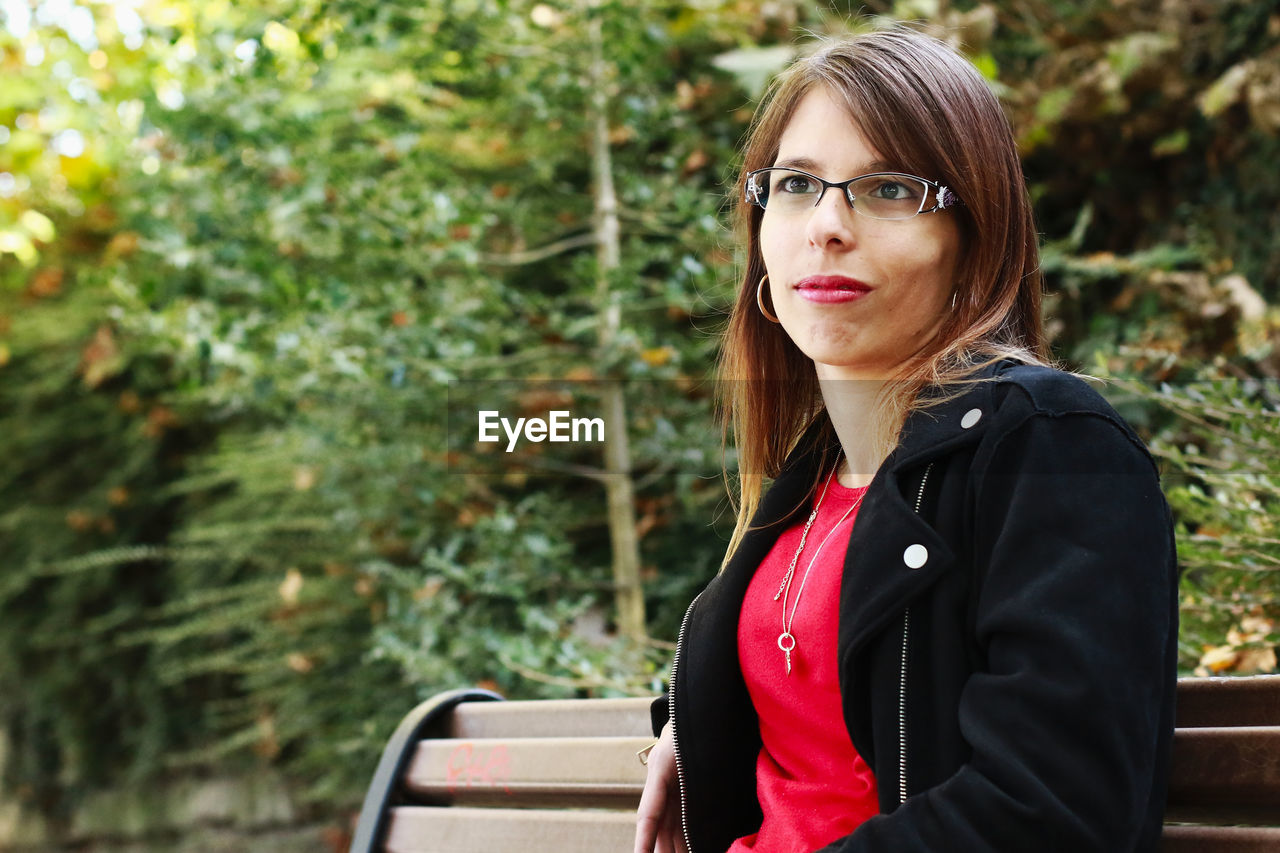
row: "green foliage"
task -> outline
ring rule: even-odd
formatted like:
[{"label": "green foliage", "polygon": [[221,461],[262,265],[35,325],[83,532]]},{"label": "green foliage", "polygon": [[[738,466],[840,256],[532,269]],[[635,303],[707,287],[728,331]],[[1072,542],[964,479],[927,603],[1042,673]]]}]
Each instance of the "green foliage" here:
[{"label": "green foliage", "polygon": [[[609,350],[599,348],[589,169],[584,168],[582,13],[568,11],[539,30],[528,7],[477,7],[468,15],[384,3],[378,10],[250,7],[181,8],[168,19],[167,93],[148,101],[138,133],[145,144],[116,170],[120,227],[130,251],[104,253],[84,271],[112,318],[84,389],[71,346],[64,399],[20,412],[41,452],[73,459],[68,471],[124,482],[150,529],[121,528],[88,543],[60,534],[26,574],[12,578],[1,607],[28,607],[31,620],[88,621],[55,677],[17,693],[6,718],[19,731],[61,723],[68,699],[94,710],[99,727],[135,730],[148,749],[99,749],[84,726],[30,740],[40,754],[10,769],[18,778],[96,784],[125,769],[144,775],[169,768],[254,758],[284,761],[317,798],[353,801],[385,734],[414,699],[461,682],[490,679],[512,695],[654,691],[666,649],[627,647],[611,636],[607,537],[599,482],[546,467],[536,448],[508,461],[518,482],[449,471],[441,426],[448,380],[461,377],[492,399],[482,379],[568,375],[635,381],[633,463],[647,526],[646,564],[680,549],[672,580],[654,582],[662,603],[713,573],[722,543],[698,532],[716,501],[717,454],[706,393],[670,394],[706,371],[714,340],[689,328],[711,313],[720,192],[709,164],[726,162],[742,119],[702,101],[741,98],[714,69],[646,64],[644,57],[683,50],[668,29],[677,7],[652,10],[649,25],[634,31],[618,10],[603,10],[613,44],[615,157],[627,234],[611,300],[626,304],[627,323]],[[130,418],[95,419],[89,436],[56,425],[88,395],[104,409],[137,399]],[[35,477],[50,493],[50,514],[73,492],[24,455],[29,466],[11,478],[14,503]],[[154,702],[85,681],[74,695],[69,686],[89,661],[108,679],[139,680]],[[165,464],[136,464],[149,478],[127,480],[114,439],[128,436]],[[50,341],[27,326],[9,373],[29,373]],[[30,605],[46,596],[44,575],[75,570],[65,604]],[[12,685],[49,662],[25,645]],[[686,73],[697,77],[682,105],[645,93],[674,91]],[[92,464],[69,454],[81,444],[103,455]],[[62,331],[69,342],[86,339],[88,325]],[[679,613],[664,613],[655,623],[672,633]],[[81,748],[93,754],[92,767],[70,761]],[[709,40],[705,32],[686,28],[684,42]],[[87,594],[89,584],[126,595]]]},{"label": "green foliage", "polygon": [[1276,669],[1275,647],[1280,640],[1280,587],[1275,580],[1280,570],[1280,477],[1275,450],[1280,444],[1280,401],[1273,383],[1254,380],[1222,379],[1156,387],[1126,381],[1122,386],[1176,416],[1153,441],[1152,449],[1165,464],[1165,491],[1178,520],[1178,551],[1183,572],[1182,594],[1181,667],[1201,675]]},{"label": "green foliage", "polygon": [[1006,99],[1024,151],[1024,166],[1038,204],[1041,226],[1050,236],[1066,233],[1083,209],[1092,212],[1084,249],[1121,255],[1165,245],[1188,250],[1212,264],[1226,259],[1269,298],[1276,298],[1280,272],[1270,236],[1280,221],[1273,202],[1280,194],[1280,178],[1263,164],[1273,161],[1280,132],[1280,89],[1275,71],[1280,54],[1280,3],[1237,0],[1216,4],[1211,17],[1187,9],[1171,14],[1152,6],[1133,5],[1117,11],[1109,2],[1064,3],[1036,0],[1024,4],[989,4],[998,22],[991,47],[1011,88]]},{"label": "green foliage", "polygon": [[[383,739],[413,701],[457,684],[484,682],[514,696],[645,694],[658,689],[685,604],[716,570],[731,526],[707,381],[736,277],[725,218],[737,149],[761,82],[803,44],[797,33],[841,33],[873,23],[791,4],[579,4],[500,0],[442,3],[156,3],[138,51],[98,13],[100,45],[81,47],[47,26],[18,41],[0,33],[6,68],[0,169],[20,177],[0,209],[0,343],[0,533],[9,567],[0,585],[0,721],[20,745],[6,773],[49,810],[87,786],[232,763],[279,762],[318,800],[349,805],[359,797]],[[1274,297],[1275,129],[1267,58],[1275,55],[1274,4],[1227,3],[1211,20],[1048,0],[1024,3],[892,4],[897,17],[928,16],[975,58],[1015,118],[1046,243],[1047,323],[1068,362],[1169,381],[1218,372],[1276,376],[1277,321],[1256,291]],[[1265,530],[1248,508],[1273,500],[1268,474],[1217,475],[1252,461],[1242,447],[1275,443],[1240,414],[1266,395],[1233,391],[1243,406],[1203,441],[1170,412],[1178,393],[1150,395],[1126,408],[1183,478],[1169,480],[1187,566],[1185,666],[1251,618],[1275,618]],[[532,417],[568,404],[594,414],[603,382],[623,382],[651,636],[647,644],[624,643],[613,631],[609,540],[599,448],[525,443],[510,454],[473,440],[479,408]],[[600,291],[588,98],[603,88],[621,228],[621,264]],[[37,40],[97,93],[79,101],[51,62],[23,64]],[[599,15],[607,48],[602,78],[591,69],[586,32]],[[50,154],[54,138],[77,127],[89,144],[80,158]],[[616,308],[621,328],[602,345],[600,318]]]}]

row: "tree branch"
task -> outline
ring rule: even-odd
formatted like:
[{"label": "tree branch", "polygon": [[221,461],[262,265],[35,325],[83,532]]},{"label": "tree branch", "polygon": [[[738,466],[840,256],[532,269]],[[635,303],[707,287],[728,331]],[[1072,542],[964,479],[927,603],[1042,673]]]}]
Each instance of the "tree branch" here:
[{"label": "tree branch", "polygon": [[563,239],[539,248],[503,254],[481,253],[477,256],[481,263],[496,266],[518,266],[538,262],[565,252],[595,244],[597,239],[593,232],[588,232]]}]

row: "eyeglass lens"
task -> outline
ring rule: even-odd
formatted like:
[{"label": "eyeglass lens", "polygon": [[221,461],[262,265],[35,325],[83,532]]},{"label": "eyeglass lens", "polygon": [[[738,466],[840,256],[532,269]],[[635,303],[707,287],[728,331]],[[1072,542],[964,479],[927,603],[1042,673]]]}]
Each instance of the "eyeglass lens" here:
[{"label": "eyeglass lens", "polygon": [[[904,219],[913,217],[923,208],[929,187],[918,179],[903,174],[879,174],[865,177],[848,184],[847,195],[850,205],[859,213],[876,219]],[[750,179],[760,204],[768,211],[790,213],[810,210],[817,205],[825,190],[822,182],[805,173],[787,169],[768,169],[752,175]]]}]

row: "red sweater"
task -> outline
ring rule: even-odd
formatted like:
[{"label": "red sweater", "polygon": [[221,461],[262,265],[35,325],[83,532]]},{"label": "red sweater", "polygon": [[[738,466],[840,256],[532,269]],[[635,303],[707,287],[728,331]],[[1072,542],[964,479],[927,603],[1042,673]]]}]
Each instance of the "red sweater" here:
[{"label": "red sweater", "polygon": [[[866,490],[844,488],[833,477],[797,563],[790,587],[786,613],[796,644],[791,654],[791,674],[777,642],[782,629],[782,598],[773,601],[799,544],[804,521],[783,532],[756,572],[744,598],[738,633],[739,658],[748,690],[759,717],[762,744],[756,767],[757,791],[764,818],[759,832],[735,841],[728,852],[793,853],[816,850],[847,834],[879,812],[875,776],[853,747],[843,718],[837,667],[837,628],[840,585],[847,545],[857,509],[840,521]],[[809,573],[792,622],[791,613],[807,569]],[[838,521],[839,528],[827,539]]]}]

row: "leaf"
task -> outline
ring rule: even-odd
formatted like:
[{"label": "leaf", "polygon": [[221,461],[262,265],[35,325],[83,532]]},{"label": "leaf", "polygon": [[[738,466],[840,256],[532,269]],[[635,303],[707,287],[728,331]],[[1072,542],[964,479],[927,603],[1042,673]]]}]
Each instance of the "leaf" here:
[{"label": "leaf", "polygon": [[1220,646],[1207,649],[1201,657],[1199,663],[1213,673],[1217,674],[1233,668],[1238,658],[1238,651],[1233,646]]},{"label": "leaf", "polygon": [[34,239],[44,243],[50,243],[55,239],[56,231],[53,222],[46,216],[37,211],[28,209],[19,216],[19,223]]},{"label": "leaf", "polygon": [[1180,128],[1157,139],[1151,146],[1151,152],[1154,157],[1166,157],[1180,154],[1187,150],[1190,143],[1190,134],[1186,128]]},{"label": "leaf", "polygon": [[1250,64],[1247,60],[1233,66],[1225,72],[1207,89],[1198,97],[1197,102],[1201,111],[1206,117],[1213,118],[1220,114],[1229,107],[1240,100],[1249,77]]},{"label": "leaf", "polygon": [[107,323],[98,327],[90,343],[86,345],[82,353],[80,368],[84,384],[90,388],[96,388],[123,369],[125,361],[117,346],[111,327]]},{"label": "leaf", "polygon": [[646,349],[641,352],[641,359],[648,365],[652,367],[658,367],[669,363],[674,355],[674,350],[668,346],[653,348]]},{"label": "leaf", "polygon": [[770,47],[742,48],[723,53],[713,58],[711,64],[715,67],[728,72],[736,78],[740,86],[754,97],[758,97],[769,79],[794,59],[795,51],[791,46],[781,45]]},{"label": "leaf", "polygon": [[279,587],[279,595],[286,606],[292,607],[297,605],[304,582],[301,572],[296,568],[290,568],[287,572],[284,580]]}]

